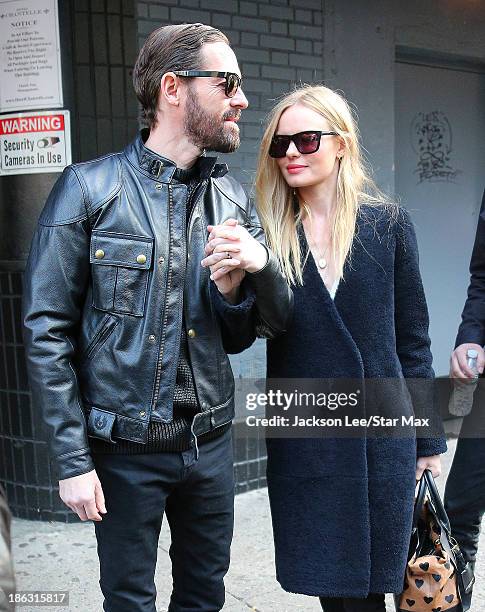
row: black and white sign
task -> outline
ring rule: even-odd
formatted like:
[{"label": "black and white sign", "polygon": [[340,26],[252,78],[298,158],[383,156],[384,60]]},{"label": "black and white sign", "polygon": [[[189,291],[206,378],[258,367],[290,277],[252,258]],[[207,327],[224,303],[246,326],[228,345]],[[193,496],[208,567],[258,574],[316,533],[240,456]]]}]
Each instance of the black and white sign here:
[{"label": "black and white sign", "polygon": [[45,108],[59,108],[63,106],[58,16],[57,9],[57,0],[0,0],[0,113]]}]

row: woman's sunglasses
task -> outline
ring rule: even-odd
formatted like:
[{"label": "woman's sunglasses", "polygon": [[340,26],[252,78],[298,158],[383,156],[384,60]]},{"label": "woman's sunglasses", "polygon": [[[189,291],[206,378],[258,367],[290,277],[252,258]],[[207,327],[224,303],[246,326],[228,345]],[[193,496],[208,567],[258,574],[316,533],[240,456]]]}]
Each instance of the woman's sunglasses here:
[{"label": "woman's sunglasses", "polygon": [[320,148],[321,135],[338,135],[338,133],[334,131],[304,131],[291,135],[274,135],[271,141],[269,149],[269,155],[274,158],[280,158],[285,157],[291,141],[293,141],[298,151],[302,154],[310,154],[315,152]]},{"label": "woman's sunglasses", "polygon": [[235,96],[241,84],[242,79],[236,73],[204,70],[183,70],[181,71],[173,71],[174,75],[185,77],[217,77],[225,79],[225,95],[230,98]]}]

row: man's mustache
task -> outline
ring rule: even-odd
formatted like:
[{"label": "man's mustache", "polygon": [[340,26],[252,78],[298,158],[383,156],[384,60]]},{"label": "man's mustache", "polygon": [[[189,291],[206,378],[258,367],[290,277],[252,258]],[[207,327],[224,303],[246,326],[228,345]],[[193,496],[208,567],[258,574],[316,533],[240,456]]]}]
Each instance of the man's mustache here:
[{"label": "man's mustache", "polygon": [[223,119],[226,120],[230,119],[239,120],[241,117],[241,111],[239,111],[235,113],[231,111],[228,112],[227,112],[223,115]]}]

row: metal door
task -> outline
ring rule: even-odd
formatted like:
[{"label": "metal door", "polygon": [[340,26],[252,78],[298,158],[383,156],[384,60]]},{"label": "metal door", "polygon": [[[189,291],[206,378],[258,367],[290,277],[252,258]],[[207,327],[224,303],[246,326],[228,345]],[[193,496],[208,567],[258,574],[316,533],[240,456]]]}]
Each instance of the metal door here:
[{"label": "metal door", "polygon": [[396,193],[402,203],[411,213],[416,229],[419,244],[421,269],[430,313],[430,330],[436,375],[447,375],[449,367],[449,356],[454,344],[469,280],[468,266],[485,182],[485,74],[478,67],[440,62],[424,64],[417,60],[403,57],[396,62],[395,113],[395,161]]}]

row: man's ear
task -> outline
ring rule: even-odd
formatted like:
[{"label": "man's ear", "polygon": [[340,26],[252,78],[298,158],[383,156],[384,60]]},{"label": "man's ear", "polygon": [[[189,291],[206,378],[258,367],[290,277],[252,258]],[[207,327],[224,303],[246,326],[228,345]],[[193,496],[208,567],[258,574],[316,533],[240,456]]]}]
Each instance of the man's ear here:
[{"label": "man's ear", "polygon": [[176,75],[172,72],[167,72],[162,76],[160,84],[160,105],[167,104],[174,106],[179,106],[181,101],[181,92],[180,81]]}]

